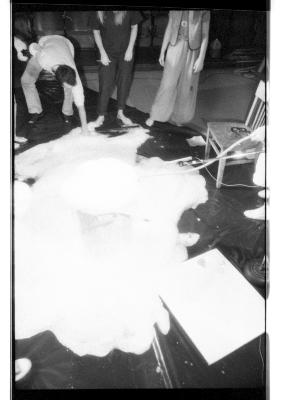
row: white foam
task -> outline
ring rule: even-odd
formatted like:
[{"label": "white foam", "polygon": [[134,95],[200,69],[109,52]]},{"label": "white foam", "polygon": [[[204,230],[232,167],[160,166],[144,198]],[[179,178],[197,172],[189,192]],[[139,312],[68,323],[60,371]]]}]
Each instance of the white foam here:
[{"label": "white foam", "polygon": [[[156,322],[165,335],[169,329],[169,317],[158,296],[158,277],[162,270],[172,267],[186,258],[186,250],[179,238],[177,223],[184,210],[193,207],[207,200],[205,181],[198,173],[156,176],[158,171],[176,172],[181,167],[165,164],[160,158],[147,159],[136,156],[137,148],[150,137],[141,129],[133,129],[123,136],[111,138],[95,133],[91,136],[82,136],[76,130],[54,141],[34,147],[15,157],[15,173],[20,179],[33,177],[37,179],[31,190],[32,195],[24,212],[15,218],[15,334],[17,339],[28,337],[48,329],[52,330],[60,342],[80,355],[89,354],[103,356],[115,348],[125,351],[140,354],[149,349],[152,342]],[[20,196],[15,195],[15,208],[20,200]]]}]

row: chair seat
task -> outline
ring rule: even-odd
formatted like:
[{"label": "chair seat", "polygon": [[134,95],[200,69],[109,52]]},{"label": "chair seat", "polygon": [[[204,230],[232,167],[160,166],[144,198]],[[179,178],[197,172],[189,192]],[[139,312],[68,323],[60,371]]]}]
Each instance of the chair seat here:
[{"label": "chair seat", "polygon": [[[236,121],[232,121],[208,122],[207,127],[208,127],[207,131],[205,151],[205,160],[208,159],[212,147],[218,157],[218,169],[216,183],[217,188],[221,188],[225,166],[228,165],[241,164],[257,160],[259,150],[257,144],[252,142],[251,140],[246,140],[252,131],[265,124],[266,115],[265,102],[265,83],[261,80],[256,90],[254,99],[247,117],[245,123]],[[229,157],[221,157],[222,151],[224,155],[231,156]],[[245,138],[246,139],[237,145],[236,143]]]},{"label": "chair seat", "polygon": [[[208,128],[207,137],[205,151],[205,159],[208,159],[211,146],[218,155],[223,151],[229,148],[233,144],[241,139],[246,137],[250,134],[251,130],[243,123],[235,121],[227,122],[208,122]],[[252,162],[256,159],[256,155],[250,155],[238,159],[228,160],[221,158],[218,163],[218,170],[217,174],[216,187],[220,188],[222,184],[222,180],[225,166],[228,165],[241,164],[245,163]],[[245,150],[245,145],[246,144],[242,143],[236,146],[232,151],[237,152]],[[249,148],[251,141],[246,141],[247,143],[246,147],[248,152],[254,151],[256,146],[255,144],[251,149]],[[234,128],[243,128],[243,130],[241,131],[233,129]],[[228,152],[227,154],[232,154]]]},{"label": "chair seat", "polygon": [[[221,150],[224,150],[230,146],[234,143],[246,136],[251,132],[251,129],[247,128],[245,124],[240,122],[233,121],[229,122],[208,122],[208,128],[210,135],[210,139],[215,141]],[[231,128],[242,128],[247,129],[248,132],[233,132]],[[239,145],[238,145],[235,150],[239,150]]]}]

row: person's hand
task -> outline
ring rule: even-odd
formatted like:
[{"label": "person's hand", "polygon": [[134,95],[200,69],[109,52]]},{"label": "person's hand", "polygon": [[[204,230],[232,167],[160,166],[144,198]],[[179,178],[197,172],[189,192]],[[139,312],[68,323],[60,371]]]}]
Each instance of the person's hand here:
[{"label": "person's hand", "polygon": [[14,37],[14,47],[16,48],[17,54],[17,58],[21,61],[27,61],[28,59],[28,57],[22,53],[27,50],[27,45],[20,39],[16,37]]},{"label": "person's hand", "polygon": [[127,49],[124,57],[124,60],[128,62],[132,60],[133,56],[133,51],[129,49]]},{"label": "person's hand", "polygon": [[165,56],[164,53],[160,52],[162,53],[160,53],[159,62],[162,67],[164,67],[165,60]]},{"label": "person's hand", "polygon": [[198,57],[194,64],[193,69],[193,73],[196,73],[194,74],[201,72],[203,68],[203,64],[204,64],[202,60],[199,58]]},{"label": "person's hand", "polygon": [[83,135],[87,136],[90,135],[90,131],[89,131],[88,127],[84,127],[86,128],[82,128],[82,135]]},{"label": "person's hand", "polygon": [[111,61],[110,60],[106,52],[102,53],[101,54],[101,60],[100,60],[103,65],[108,66]]}]

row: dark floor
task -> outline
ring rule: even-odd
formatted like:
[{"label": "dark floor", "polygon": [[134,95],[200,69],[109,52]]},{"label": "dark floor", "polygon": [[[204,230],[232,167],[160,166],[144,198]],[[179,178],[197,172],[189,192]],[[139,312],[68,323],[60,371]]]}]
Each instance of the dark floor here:
[{"label": "dark floor", "polygon": [[[43,332],[30,339],[18,341],[15,347],[15,357],[29,357],[33,363],[32,372],[18,385],[18,389],[117,388],[164,388],[165,384],[152,349],[140,356],[115,351],[103,358],[88,356],[79,358],[59,343],[51,332]],[[189,252],[190,257],[200,254],[214,247],[219,248],[226,257],[231,260],[241,273],[245,275],[262,295],[265,296],[264,276],[255,275],[251,276],[245,271],[255,262],[261,263],[265,252],[266,227],[264,222],[245,218],[243,214],[244,210],[254,208],[262,204],[263,200],[256,196],[259,188],[227,187],[217,190],[213,180],[206,171],[202,169],[202,173],[206,179],[209,196],[208,202],[193,210],[186,211],[179,222],[179,231],[184,232],[199,232],[200,240]],[[232,397],[228,394],[221,398],[218,392],[212,397],[201,397],[206,400],[219,398],[232,399],[265,399],[264,389],[265,385],[265,336],[256,339],[209,367],[172,317],[172,329],[167,336],[159,335],[159,342],[166,367],[173,387],[184,388],[239,388],[243,389],[239,397]],[[54,102],[54,92],[59,89],[43,81],[39,83],[42,101],[46,114],[35,129],[29,130],[26,125],[27,110],[21,89],[15,89],[18,106],[17,125],[17,135],[29,137],[29,143],[15,153],[23,151],[30,147],[59,137],[68,132],[59,116],[60,105],[58,101]],[[203,147],[190,147],[185,140],[197,133],[186,127],[179,128],[166,123],[156,123],[149,134],[154,136],[138,149],[138,153],[148,157],[158,156],[165,160],[183,157],[190,155],[202,157]],[[226,168],[224,182],[228,184],[242,183],[252,185],[253,164],[246,164]],[[86,89],[86,109],[89,121],[96,118],[97,93]],[[117,128],[114,116],[117,104],[112,99],[107,121],[100,131]],[[135,109],[127,107],[127,115],[142,126],[148,116]],[[210,169],[211,174],[216,174],[217,165],[213,165]],[[16,398],[25,398],[19,389]],[[77,115],[73,126],[79,126]],[[120,134],[117,129],[112,135]],[[253,389],[249,393],[246,388]]]}]

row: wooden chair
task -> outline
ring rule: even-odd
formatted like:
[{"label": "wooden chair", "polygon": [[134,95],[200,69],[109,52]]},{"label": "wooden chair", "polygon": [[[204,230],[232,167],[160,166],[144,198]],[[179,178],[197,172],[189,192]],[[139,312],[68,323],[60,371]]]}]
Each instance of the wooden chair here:
[{"label": "wooden chair", "polygon": [[[226,122],[209,122],[207,125],[207,132],[205,152],[205,159],[209,159],[210,148],[213,148],[217,155],[226,149],[240,139],[250,134],[254,130],[261,126],[265,125],[266,119],[265,87],[264,81],[260,81],[256,91],[255,96],[247,117],[245,123],[232,121]],[[216,184],[217,189],[221,187],[225,166],[228,165],[241,164],[255,161],[257,157],[252,158],[235,159],[228,161],[221,159],[219,160]],[[238,146],[233,150],[238,151],[242,149],[242,147]],[[252,144],[249,140],[249,146]]]}]

